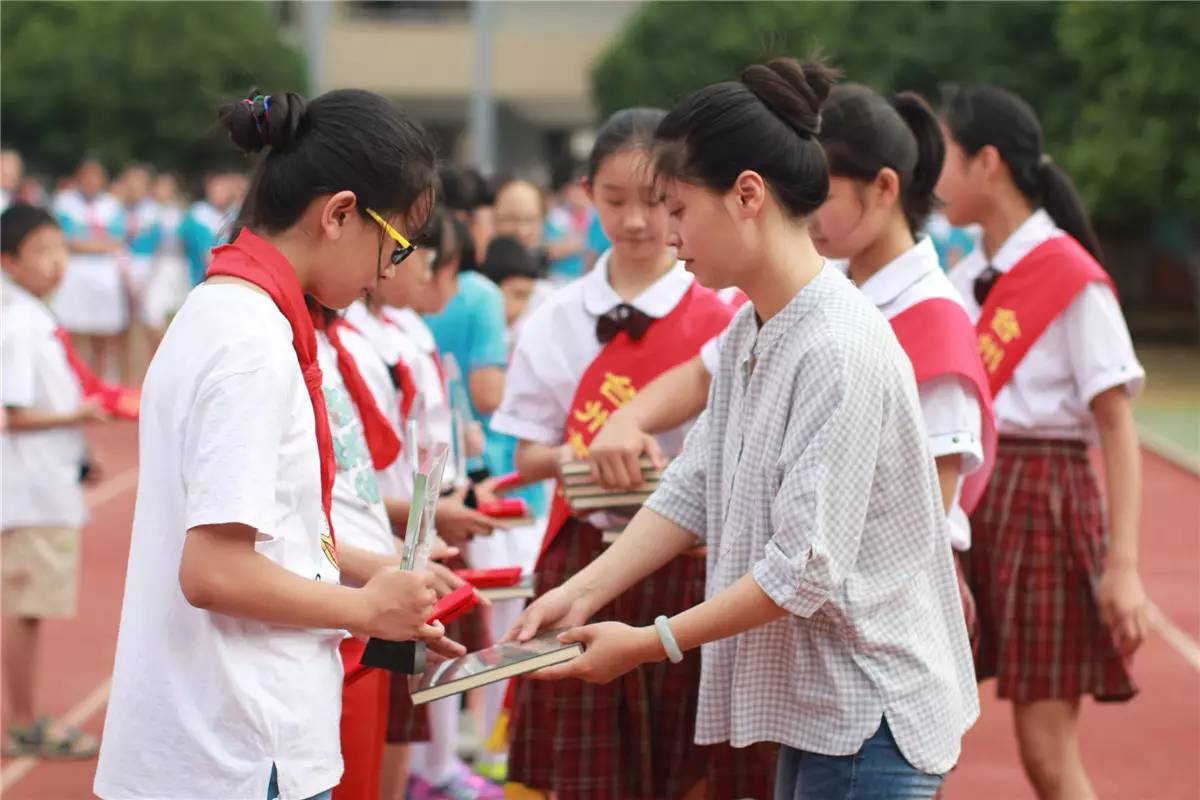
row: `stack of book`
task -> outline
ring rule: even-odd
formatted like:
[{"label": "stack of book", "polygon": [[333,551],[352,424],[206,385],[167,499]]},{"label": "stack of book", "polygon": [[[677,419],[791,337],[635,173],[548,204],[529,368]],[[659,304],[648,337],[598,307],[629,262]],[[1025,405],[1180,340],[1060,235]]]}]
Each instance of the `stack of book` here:
[{"label": "stack of book", "polygon": [[642,484],[632,489],[609,489],[602,486],[593,479],[591,463],[587,461],[577,461],[564,464],[561,469],[563,493],[570,507],[576,512],[615,509],[635,509],[641,506],[657,488],[661,478],[661,471],[654,467],[648,458],[643,457],[641,461],[642,475]]}]

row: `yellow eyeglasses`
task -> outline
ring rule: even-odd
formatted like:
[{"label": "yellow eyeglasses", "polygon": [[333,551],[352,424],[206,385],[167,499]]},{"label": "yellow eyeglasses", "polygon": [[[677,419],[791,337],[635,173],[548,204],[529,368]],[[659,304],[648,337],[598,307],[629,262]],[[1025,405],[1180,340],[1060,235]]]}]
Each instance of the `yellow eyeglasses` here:
[{"label": "yellow eyeglasses", "polygon": [[366,212],[370,215],[397,244],[397,246],[391,255],[390,261],[393,266],[399,265],[416,250],[416,246],[411,243],[380,215],[371,208],[366,208]]}]

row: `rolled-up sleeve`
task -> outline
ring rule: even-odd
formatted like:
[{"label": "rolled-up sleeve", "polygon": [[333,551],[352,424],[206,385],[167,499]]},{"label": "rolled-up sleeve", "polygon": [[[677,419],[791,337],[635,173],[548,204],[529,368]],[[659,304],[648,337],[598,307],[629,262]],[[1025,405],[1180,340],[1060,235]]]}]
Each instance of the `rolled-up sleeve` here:
[{"label": "rolled-up sleeve", "polygon": [[709,446],[710,412],[707,408],[698,418],[688,434],[681,454],[668,466],[657,489],[646,502],[645,505],[693,534],[703,542],[707,536],[706,507],[706,462],[710,454]]},{"label": "rolled-up sleeve", "polygon": [[783,477],[771,507],[771,534],[762,557],[751,570],[757,583],[776,604],[795,615],[807,618],[818,610],[845,579],[856,561],[876,470],[883,410],[883,391],[864,374],[857,380],[832,381],[814,397],[797,398],[781,455]]}]

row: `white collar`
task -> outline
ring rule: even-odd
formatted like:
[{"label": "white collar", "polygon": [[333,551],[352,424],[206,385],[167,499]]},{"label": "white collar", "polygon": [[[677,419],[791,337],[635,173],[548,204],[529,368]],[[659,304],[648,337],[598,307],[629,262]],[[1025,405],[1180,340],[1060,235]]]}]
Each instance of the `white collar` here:
[{"label": "white collar", "polygon": [[[653,318],[663,318],[673,310],[691,286],[694,277],[685,269],[683,262],[677,261],[673,267],[629,303],[636,309]],[[624,302],[611,286],[608,279],[608,264],[612,251],[608,250],[597,262],[592,270],[582,278],[583,299],[585,310],[597,318]]]},{"label": "white collar", "polygon": [[425,353],[435,352],[437,348],[436,343],[431,331],[427,325],[416,312],[409,308],[398,308],[388,306],[384,308],[384,313],[397,324],[419,350]]},{"label": "white collar", "polygon": [[877,307],[882,307],[895,300],[903,292],[915,284],[931,272],[940,270],[937,253],[930,237],[923,237],[920,241],[887,264],[861,285],[860,290]]},{"label": "white collar", "polygon": [[1039,208],[1028,217],[1005,241],[990,260],[990,265],[1000,272],[1007,272],[1023,259],[1033,249],[1047,240],[1063,234],[1046,211]]}]

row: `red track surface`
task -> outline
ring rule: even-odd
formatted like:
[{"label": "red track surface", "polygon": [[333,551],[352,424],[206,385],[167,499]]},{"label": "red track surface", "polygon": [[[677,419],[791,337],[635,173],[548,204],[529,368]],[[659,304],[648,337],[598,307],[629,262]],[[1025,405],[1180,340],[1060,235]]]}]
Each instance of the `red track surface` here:
[{"label": "red track surface", "polygon": [[[1197,800],[1200,791],[1200,670],[1156,631],[1138,655],[1134,670],[1142,693],[1129,705],[1085,707],[1084,753],[1101,797],[1119,800]],[[114,651],[135,493],[131,483],[121,492],[121,480],[136,463],[136,434],[132,425],[116,425],[97,431],[92,440],[106,468],[106,483],[92,493],[99,501],[86,532],[81,608],[77,619],[47,624],[38,707],[57,717],[77,707],[109,678]],[[1200,478],[1146,453],[1143,519],[1143,575],[1152,601],[1194,643],[1200,639]],[[1019,767],[1007,705],[994,700],[991,686],[983,687],[983,715],[964,743],[964,760],[946,785],[949,800],[1017,800],[1032,797]],[[3,763],[4,797],[10,800],[75,800],[90,798],[95,762],[59,763],[8,761]],[[103,707],[81,726],[99,736],[103,718]]]}]

